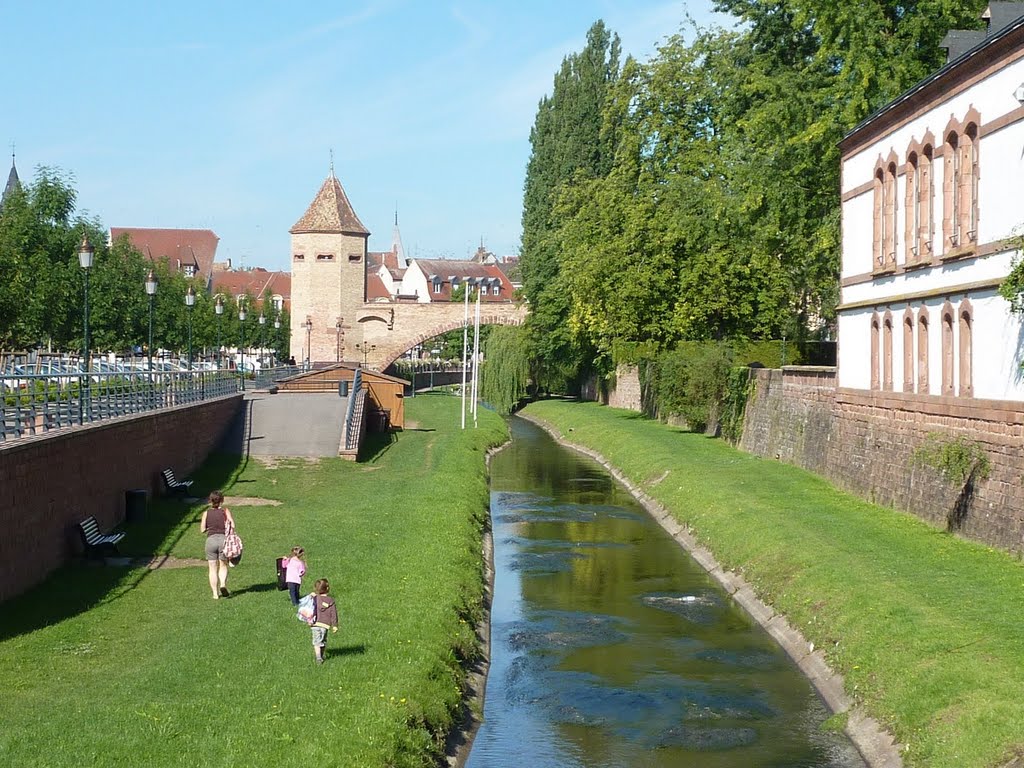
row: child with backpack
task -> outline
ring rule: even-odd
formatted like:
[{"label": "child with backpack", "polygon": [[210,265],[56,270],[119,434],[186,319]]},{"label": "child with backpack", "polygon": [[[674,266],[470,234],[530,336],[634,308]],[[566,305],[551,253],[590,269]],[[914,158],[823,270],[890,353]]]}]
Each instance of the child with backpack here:
[{"label": "child with backpack", "polygon": [[300,602],[299,595],[299,591],[303,575],[306,571],[306,565],[304,561],[304,548],[296,546],[292,548],[290,556],[283,559],[283,565],[285,572],[285,581],[292,604],[297,606]]},{"label": "child with backpack", "polygon": [[326,634],[328,629],[335,634],[338,629],[338,617],[337,608],[334,598],[329,596],[330,586],[327,579],[318,579],[315,584],[313,594],[313,607],[311,627],[312,631],[312,641],[316,663],[321,665],[324,661],[324,654],[326,643]]}]

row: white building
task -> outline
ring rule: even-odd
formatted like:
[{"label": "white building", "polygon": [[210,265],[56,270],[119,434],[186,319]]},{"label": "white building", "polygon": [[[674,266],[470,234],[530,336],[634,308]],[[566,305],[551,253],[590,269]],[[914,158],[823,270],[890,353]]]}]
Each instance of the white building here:
[{"label": "white building", "polygon": [[951,62],[857,126],[842,142],[842,231],[841,302],[838,311],[838,387],[850,390],[879,390],[906,401],[940,397],[953,404],[966,398],[1019,402],[1024,400],[1024,376],[1021,371],[1024,327],[997,290],[1020,254],[1007,239],[1020,234],[1024,218],[1024,3],[992,3],[985,15],[990,29],[976,34],[971,49],[956,56],[956,32],[949,35]]}]

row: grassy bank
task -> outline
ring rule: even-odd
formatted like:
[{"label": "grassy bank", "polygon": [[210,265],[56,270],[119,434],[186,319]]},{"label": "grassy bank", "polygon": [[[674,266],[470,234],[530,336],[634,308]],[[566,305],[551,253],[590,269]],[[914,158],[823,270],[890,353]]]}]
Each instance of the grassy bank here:
[{"label": "grassy bank", "polygon": [[[216,456],[195,476],[201,492],[220,486],[228,496],[276,500],[278,506],[230,504],[246,546],[242,563],[229,574],[230,599],[215,601],[210,597],[205,566],[154,570],[70,565],[30,594],[0,606],[0,766],[418,766],[432,764],[461,699],[459,660],[475,650],[472,626],[481,602],[480,543],[487,502],[485,448],[505,440],[505,424],[490,412],[481,412],[479,430],[458,430],[458,400],[426,396],[408,400],[407,430],[393,442],[376,444],[365,462],[287,460],[275,465]],[[321,576],[329,578],[340,608],[341,630],[328,638],[326,664],[314,665],[309,629],[297,620],[286,593],[277,591],[273,560],[295,545],[305,546],[309,568],[303,588]],[[145,522],[129,524],[122,549],[129,553],[164,552],[179,558],[202,558],[203,539],[197,527],[202,506],[163,501],[152,506]]]},{"label": "grassy bank", "polygon": [[1024,566],[1011,555],[945,534],[908,515],[866,503],[836,490],[818,477],[797,468],[743,454],[722,442],[649,421],[637,415],[592,404],[547,401],[531,404],[525,413],[548,422],[570,441],[593,448],[687,524],[725,567],[741,572],[761,595],[825,652],[834,669],[844,675],[847,691],[906,745],[906,764],[934,768],[986,768],[1003,765],[1024,752]]}]

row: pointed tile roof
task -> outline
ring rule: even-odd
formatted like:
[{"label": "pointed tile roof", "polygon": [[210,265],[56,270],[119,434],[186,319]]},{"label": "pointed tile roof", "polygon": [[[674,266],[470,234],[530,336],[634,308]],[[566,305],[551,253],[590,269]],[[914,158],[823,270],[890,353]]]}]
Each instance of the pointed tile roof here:
[{"label": "pointed tile roof", "polygon": [[14,160],[14,156],[12,154],[12,165],[7,182],[1,197],[0,198],[0,204],[15,190],[21,188],[19,176],[17,172]]},{"label": "pointed tile roof", "polygon": [[290,230],[290,234],[308,233],[313,232],[350,234],[368,237],[370,233],[363,225],[354,211],[340,183],[332,172],[321,188],[305,213]]}]

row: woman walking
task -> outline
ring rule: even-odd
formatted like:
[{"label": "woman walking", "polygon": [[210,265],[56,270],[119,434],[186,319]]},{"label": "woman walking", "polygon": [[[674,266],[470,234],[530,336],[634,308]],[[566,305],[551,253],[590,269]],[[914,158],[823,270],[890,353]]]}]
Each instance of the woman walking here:
[{"label": "woman walking", "polygon": [[206,534],[205,552],[209,570],[209,582],[212,592],[213,599],[230,596],[226,585],[228,570],[228,561],[223,552],[225,536],[228,524],[234,528],[234,521],[229,509],[220,507],[224,498],[222,492],[214,490],[209,496],[210,507],[203,513],[200,523],[201,531]]}]

